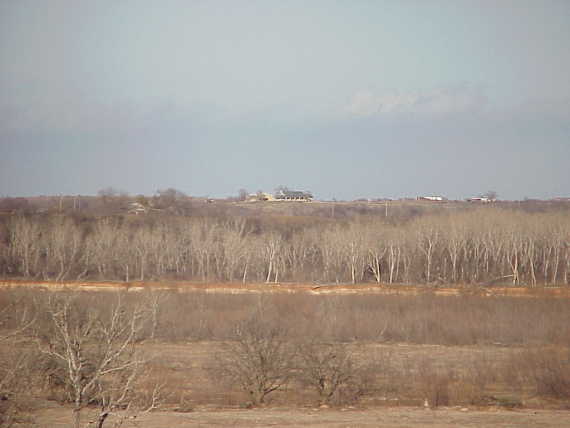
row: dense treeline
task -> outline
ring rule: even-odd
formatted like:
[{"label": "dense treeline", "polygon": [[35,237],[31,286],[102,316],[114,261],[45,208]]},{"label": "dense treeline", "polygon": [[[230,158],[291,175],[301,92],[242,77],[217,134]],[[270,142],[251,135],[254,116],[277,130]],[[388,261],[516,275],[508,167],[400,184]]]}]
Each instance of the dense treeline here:
[{"label": "dense treeline", "polygon": [[568,284],[570,280],[570,217],[564,212],[529,213],[486,207],[480,209],[442,214],[429,214],[394,224],[379,218],[366,217],[337,220],[291,218],[279,221],[270,218],[244,217],[123,216],[83,217],[58,214],[23,216],[11,216],[0,227],[0,272],[3,276],[56,280],[88,279],[93,280],[136,280],[177,279],[215,281],[284,281],[408,283],[434,284],[445,283],[484,284],[498,282],[526,285]]}]

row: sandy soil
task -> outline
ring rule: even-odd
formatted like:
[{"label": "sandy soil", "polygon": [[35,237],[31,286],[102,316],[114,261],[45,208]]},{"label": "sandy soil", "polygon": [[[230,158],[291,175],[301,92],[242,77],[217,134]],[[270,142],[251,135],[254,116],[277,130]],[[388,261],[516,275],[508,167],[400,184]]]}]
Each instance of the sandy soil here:
[{"label": "sandy soil", "polygon": [[116,290],[143,291],[149,289],[162,289],[175,290],[179,292],[197,292],[239,294],[264,293],[306,293],[320,295],[333,294],[337,295],[368,294],[393,295],[416,295],[428,293],[440,296],[446,296],[466,294],[491,297],[496,296],[531,297],[547,297],[570,298],[570,287],[484,287],[474,286],[442,287],[410,286],[366,283],[362,284],[323,284],[283,283],[204,283],[187,281],[139,282],[111,282],[91,281],[87,282],[67,281],[60,282],[50,281],[8,280],[0,280],[0,287],[29,287],[56,290],[68,289],[92,291],[112,291]]}]

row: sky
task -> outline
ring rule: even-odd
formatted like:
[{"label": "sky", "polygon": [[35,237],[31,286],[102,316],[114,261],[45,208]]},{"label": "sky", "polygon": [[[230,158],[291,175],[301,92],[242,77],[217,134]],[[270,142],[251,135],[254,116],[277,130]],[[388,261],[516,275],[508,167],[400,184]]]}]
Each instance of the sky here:
[{"label": "sky", "polygon": [[193,196],[226,197],[238,194],[239,189],[271,191],[280,185],[313,192],[318,199],[395,198],[435,194],[458,200],[493,190],[503,199],[544,198],[570,195],[570,2],[566,0],[225,0],[49,0],[0,0],[0,197],[66,194],[94,194],[108,186],[134,194],[153,194],[159,189],[174,188]]}]

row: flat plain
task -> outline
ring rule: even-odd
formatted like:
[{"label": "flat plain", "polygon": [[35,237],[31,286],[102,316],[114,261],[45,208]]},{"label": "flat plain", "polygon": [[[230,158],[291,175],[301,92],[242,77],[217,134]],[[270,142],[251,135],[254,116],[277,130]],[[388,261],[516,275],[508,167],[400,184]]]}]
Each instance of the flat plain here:
[{"label": "flat plain", "polygon": [[[6,292],[30,291],[36,297],[62,293],[111,302],[119,289],[133,301],[161,296],[162,305],[156,338],[143,337],[136,345],[147,361],[145,373],[149,381],[159,379],[165,387],[160,407],[150,412],[133,415],[122,421],[123,426],[143,427],[202,426],[347,427],[370,426],[404,427],[413,426],[450,427],[454,426],[545,427],[570,426],[570,415],[566,384],[570,370],[564,308],[568,301],[566,289],[494,288],[467,291],[460,288],[373,287],[369,285],[325,286],[310,284],[173,284],[67,283],[63,284],[4,282]],[[317,337],[322,341],[342,346],[351,356],[356,365],[366,368],[367,389],[360,396],[322,405],[317,394],[296,377],[284,387],[272,393],[263,405],[252,407],[245,392],[219,375],[220,362],[231,356],[233,327],[261,309],[268,313],[268,322],[279,322],[288,327],[291,344]],[[28,417],[39,427],[65,427],[71,424],[72,408],[65,401],[38,389]],[[556,369],[562,384],[540,378],[545,369]],[[82,418],[86,423],[97,408],[88,408]],[[110,417],[106,426],[113,426],[119,412]],[[500,313],[502,323],[493,318],[493,312]],[[410,335],[404,338],[397,335],[404,330]],[[528,326],[521,325],[526,318]]]}]

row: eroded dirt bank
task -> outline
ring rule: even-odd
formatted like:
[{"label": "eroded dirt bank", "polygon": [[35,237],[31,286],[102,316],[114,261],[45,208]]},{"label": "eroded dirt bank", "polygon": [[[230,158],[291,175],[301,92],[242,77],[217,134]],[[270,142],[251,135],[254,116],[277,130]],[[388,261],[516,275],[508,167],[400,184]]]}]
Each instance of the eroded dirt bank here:
[{"label": "eroded dirt bank", "polygon": [[469,286],[447,287],[407,286],[368,283],[362,284],[324,284],[284,283],[209,283],[182,281],[144,282],[137,281],[131,282],[98,282],[64,281],[60,282],[50,281],[22,280],[0,280],[0,287],[22,287],[41,288],[51,290],[60,290],[64,289],[94,291],[113,291],[118,290],[133,291],[156,290],[162,289],[183,292],[198,292],[236,294],[265,293],[298,293],[344,295],[412,295],[431,294],[441,296],[465,295],[494,296],[539,297],[547,297],[570,298],[570,287],[489,287]]}]

